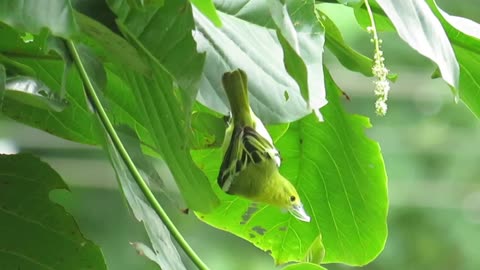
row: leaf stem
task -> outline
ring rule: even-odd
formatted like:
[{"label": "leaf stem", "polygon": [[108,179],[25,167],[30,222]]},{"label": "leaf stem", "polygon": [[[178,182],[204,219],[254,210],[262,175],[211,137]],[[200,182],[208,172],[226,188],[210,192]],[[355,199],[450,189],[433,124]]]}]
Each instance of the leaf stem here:
[{"label": "leaf stem", "polygon": [[371,27],[373,35],[373,39],[375,47],[375,51],[379,51],[380,50],[379,39],[377,34],[376,25],[374,20],[374,16],[370,6],[368,0],[364,0],[365,4],[371,23]]},{"label": "leaf stem", "polygon": [[210,269],[206,265],[189,245],[170,219],[142,177],[128,154],[109,119],[96,93],[95,89],[83,64],[77,49],[73,41],[68,40],[66,42],[72,56],[82,79],[85,85],[86,93],[98,114],[100,119],[112,141],[140,189],[157,214],[183,250],[196,266],[201,270],[206,270]]}]

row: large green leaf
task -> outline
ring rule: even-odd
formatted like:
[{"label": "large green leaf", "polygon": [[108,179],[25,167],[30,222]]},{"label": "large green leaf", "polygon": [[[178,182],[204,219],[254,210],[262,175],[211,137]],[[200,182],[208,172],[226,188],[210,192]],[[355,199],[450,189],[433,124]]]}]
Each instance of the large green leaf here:
[{"label": "large green leaf", "polygon": [[[385,31],[389,31],[394,32],[395,28],[393,24],[390,19],[386,16],[385,12],[381,9],[377,2],[373,1],[369,1],[369,4],[373,13],[375,24],[376,30],[381,32]],[[371,19],[365,6],[364,5],[354,7],[354,14],[358,24],[365,30],[371,26]]]},{"label": "large green leaf", "polygon": [[190,141],[193,149],[200,149],[216,147],[220,147],[223,141],[225,133],[226,123],[224,119],[216,117],[211,114],[205,112],[199,111],[194,111],[192,115],[191,128],[192,139]]},{"label": "large green leaf", "polygon": [[6,73],[4,66],[0,64],[0,111],[1,111],[3,104],[4,95],[5,91]]},{"label": "large green leaf", "polygon": [[[480,118],[480,71],[478,65],[480,62],[480,54],[471,51],[463,48],[463,47],[454,45],[454,49],[460,66],[460,72],[459,95],[462,100],[477,117]],[[479,47],[480,46],[480,42],[477,42]]]},{"label": "large green leaf", "polygon": [[298,263],[296,264],[291,264],[281,269],[284,270],[325,270],[327,269],[316,264],[308,263]]},{"label": "large green leaf", "polygon": [[218,27],[222,26],[222,24],[212,0],[190,0],[191,3],[207,17]]},{"label": "large green leaf", "polygon": [[[136,130],[144,142],[161,154],[169,166],[191,208],[207,212],[215,203],[215,198],[208,183],[203,175],[195,166],[189,157],[187,128],[189,109],[178,102],[177,98],[181,92],[175,87],[175,83],[167,72],[155,62],[156,71],[146,71],[142,69],[142,59],[131,65],[123,65],[115,70],[121,70],[120,74],[109,76],[110,82],[100,82],[99,89],[104,89],[102,85],[107,83],[106,102],[114,108],[110,114],[115,124],[126,124]],[[85,102],[86,98],[76,70],[71,70],[66,82],[68,106],[61,113],[30,106],[23,101],[9,99],[4,105],[2,109],[5,114],[20,121],[45,130],[58,136],[79,142],[93,144],[97,143],[95,135],[95,128],[92,116]],[[53,59],[35,59],[16,56],[15,60],[32,68],[37,74],[37,78],[54,91],[60,91],[62,84],[63,63],[59,57],[47,57]],[[124,50],[126,55],[133,55],[129,46],[118,46],[109,44],[107,38],[98,38],[105,35],[116,41],[122,40],[104,28],[100,28],[101,32],[94,32],[91,27],[96,24],[80,16],[82,28],[87,36],[80,39],[89,43],[94,42],[93,46],[96,51],[104,52],[111,48],[120,53]],[[144,89],[142,99],[148,104],[147,109],[137,106],[138,101],[132,93],[139,93],[138,89]],[[198,65],[202,65],[202,57],[197,54],[193,46],[193,51],[197,58],[187,59],[185,66],[190,60],[194,62],[194,69],[199,75]],[[193,85],[194,77],[191,73],[185,73],[182,85]],[[184,44],[183,35],[172,41],[172,48],[177,44]],[[143,53],[153,56],[136,40],[135,45],[143,50]],[[185,44],[189,47],[195,45],[191,36]],[[154,93],[155,99],[148,99],[150,92]],[[195,95],[188,95],[188,100],[192,101]],[[179,10],[166,4],[165,8]],[[98,75],[105,71],[100,66]],[[158,107],[155,102],[160,102],[164,106]],[[172,16],[168,19],[175,22],[176,18]],[[159,14],[160,20],[164,20],[163,14]],[[154,45],[150,44],[150,48],[155,50]],[[189,24],[193,25],[191,15]],[[171,55],[166,55],[166,59],[170,59]],[[117,89],[110,87],[121,85]],[[191,33],[185,27],[184,31]],[[118,93],[128,93],[123,96]],[[131,33],[125,30],[134,39]],[[107,58],[112,55],[107,53]],[[148,85],[152,81],[153,86]]]},{"label": "large green leaf", "polygon": [[50,89],[40,81],[39,81],[34,78],[23,76],[15,76],[7,79],[7,83],[5,85],[6,90],[5,93],[5,97],[16,100],[24,104],[41,109],[59,112],[63,111],[67,105],[66,101],[61,99],[55,92]]},{"label": "large green leaf", "polygon": [[458,90],[459,96],[476,116],[480,118],[480,103],[479,99],[480,91],[480,75],[478,67],[478,64],[480,60],[480,24],[467,19],[450,15],[440,9],[433,0],[427,0],[428,3],[442,24],[453,46],[460,68],[460,74]]},{"label": "large green leaf", "polygon": [[[66,106],[60,113],[52,109],[48,110],[39,106],[34,107],[29,105],[30,96],[21,97],[17,95],[17,99],[5,98],[2,109],[2,113],[18,121],[43,130],[60,137],[70,140],[88,144],[97,144],[94,130],[92,115],[86,103],[86,99],[81,82],[76,71],[72,69],[68,72],[68,76],[66,82]],[[53,92],[59,95],[62,83],[62,76],[64,65],[60,59],[41,59],[19,57],[15,57],[14,59],[32,68],[37,73],[37,78]]]},{"label": "large green leaf", "polygon": [[18,29],[36,34],[40,33],[43,28],[48,28],[54,35],[68,38],[75,34],[77,27],[73,18],[73,10],[69,0],[52,0],[45,2],[34,0],[24,0],[20,2],[14,1],[4,1],[0,2],[0,20]]},{"label": "large green leaf", "polygon": [[61,189],[68,190],[68,188],[60,177],[49,165],[30,155],[21,154],[19,155],[0,155],[0,240],[0,269],[9,269],[107,269],[101,251],[94,243],[84,238],[74,220],[61,206],[49,201],[49,194],[52,190]]},{"label": "large green leaf", "polygon": [[[19,75],[26,75],[32,78],[31,82],[37,82],[37,93],[46,93],[46,95],[34,95],[25,93],[26,88],[15,88],[24,92],[17,92],[9,91],[2,108],[2,113],[18,121],[46,131],[60,137],[78,142],[90,144],[97,143],[92,128],[92,116],[86,104],[82,85],[75,70],[65,70],[65,64],[61,57],[55,54],[51,54],[48,50],[54,48],[59,51],[59,47],[50,42],[47,34],[44,30],[38,35],[33,35],[33,42],[22,42],[20,33],[5,25],[0,25],[0,35],[6,39],[0,39],[0,51],[10,63],[14,63],[18,68],[12,68],[12,65],[7,65],[7,72]],[[24,8],[28,10],[36,7],[36,1],[26,1]],[[62,23],[68,23],[72,14],[69,12],[64,14]],[[47,16],[43,13],[35,12],[30,16]],[[48,89],[48,93],[44,91],[38,91],[44,85],[43,89]],[[24,24],[28,25],[29,19],[25,18]],[[28,28],[30,32],[35,28]],[[49,27],[47,24],[42,27]]]},{"label": "large green leaf", "polygon": [[[314,1],[287,1],[287,6],[271,5],[266,0],[254,1],[239,0],[226,2],[217,1],[218,13],[224,25],[220,28],[216,27],[198,11],[194,10],[194,15],[197,27],[197,31],[194,36],[198,44],[199,49],[207,53],[207,57],[198,99],[202,103],[215,110],[224,114],[228,114],[228,103],[221,84],[221,75],[226,71],[238,68],[245,70],[249,75],[249,86],[251,105],[256,114],[267,123],[275,123],[293,121],[321,107],[326,103],[323,80],[322,59],[324,36],[323,28],[317,18],[315,12]],[[308,102],[304,101],[304,97],[308,97]]]},{"label": "large green leaf", "polygon": [[377,0],[377,1],[394,25],[400,37],[413,48],[436,63],[440,69],[443,79],[451,86],[458,87],[459,81],[459,67],[452,47],[442,26],[429,7],[424,0],[405,0],[401,1],[393,0]]},{"label": "large green leaf", "polygon": [[[121,157],[118,150],[109,138],[105,133],[106,139],[104,144],[116,173],[119,184],[133,214],[138,221],[143,222],[153,248],[136,242],[133,246],[142,254],[158,264],[163,269],[171,269],[180,270],[185,269],[179,254],[171,239],[170,234],[168,230],[152,207],[150,203],[146,198],[133,178],[132,173]],[[121,142],[129,148],[129,153],[138,153],[134,159],[136,164],[145,167],[145,163],[142,164],[138,162],[145,162],[140,149],[140,141],[135,136],[124,135]],[[141,170],[144,179],[150,182],[153,180],[148,172]]]},{"label": "large green leaf", "polygon": [[141,73],[147,74],[149,72],[149,68],[142,60],[133,46],[129,44],[126,40],[121,37],[102,24],[83,14],[76,12],[74,14],[79,26],[80,32],[76,39],[95,51],[95,54],[105,62],[110,62],[120,66],[127,66],[132,69]]},{"label": "large green leaf", "polygon": [[128,3],[132,8],[145,10],[151,8],[160,7],[164,5],[164,0],[128,0]]},{"label": "large green leaf", "polygon": [[[0,31],[2,38],[0,41],[0,51],[4,54],[8,53],[34,56],[40,54],[44,54],[44,52],[47,47],[48,31],[42,31],[37,35],[33,35],[33,39],[28,42],[24,42],[20,33],[20,32],[9,26],[0,22]],[[9,55],[3,55],[7,57]]]},{"label": "large green leaf", "polygon": [[[123,87],[131,92],[136,102],[134,108],[142,118],[145,130],[150,134],[152,141],[151,148],[160,154],[168,166],[184,198],[190,208],[201,211],[208,212],[217,204],[217,199],[203,173],[196,167],[191,158],[189,151],[188,135],[186,131],[185,116],[182,112],[182,107],[177,97],[179,90],[176,86],[170,74],[150,55],[146,52],[140,53],[151,68],[152,73],[148,76],[123,67],[113,67],[108,71],[116,74],[124,83]],[[82,78],[85,85],[91,84],[100,95],[100,91],[104,88],[101,83],[104,79],[101,75],[104,70],[100,62],[83,46],[70,47],[77,54],[82,66],[85,70]],[[135,125],[132,129],[137,130]],[[131,41],[138,42],[136,39]]]},{"label": "large green leaf", "polygon": [[313,0],[309,2],[290,1],[288,6],[280,1],[274,1],[269,4],[270,14],[277,30],[277,37],[283,50],[283,58],[285,67],[289,75],[297,82],[302,96],[306,101],[309,107],[321,118],[318,109],[326,104],[323,74],[323,45],[325,41],[325,33],[323,25],[318,20]]},{"label": "large green leaf", "polygon": [[[140,141],[134,132],[126,127],[120,127],[115,131],[106,113],[100,97],[105,73],[101,71],[103,67],[98,59],[94,57],[88,49],[69,41],[69,48],[77,66],[90,97],[91,105],[94,109],[99,120],[97,127],[98,133],[104,133],[100,137],[105,149],[109,155],[113,166],[117,175],[118,181],[125,197],[136,219],[143,223],[152,244],[153,249],[141,243],[133,243],[134,247],[142,254],[154,261],[164,269],[185,269],[179,254],[170,238],[170,234],[163,222],[166,215],[151,191],[150,185],[155,182],[159,182],[160,178],[153,166],[145,158],[140,145]],[[172,222],[168,220],[170,227]]]},{"label": "large green leaf", "polygon": [[[319,262],[323,254],[322,243],[325,249],[324,263],[341,262],[353,265],[363,265],[374,259],[384,247],[387,232],[386,219],[388,205],[385,169],[378,144],[367,138],[364,133],[364,129],[369,126],[369,120],[363,117],[347,115],[340,106],[340,91],[329,76],[325,76],[329,103],[321,111],[325,121],[320,123],[312,114],[291,124],[288,130],[276,143],[283,160],[280,170],[296,187],[307,211],[313,219],[310,223],[302,222],[274,207],[263,205],[253,204],[242,198],[225,194],[216,186],[216,191],[222,202],[220,207],[210,214],[198,214],[201,219],[215,227],[231,232],[249,241],[272,255],[276,263],[285,263],[291,261],[310,261]],[[221,159],[220,150],[212,150],[194,151],[195,160],[215,185]]]},{"label": "large green leaf", "polygon": [[144,122],[145,128],[151,136],[152,142],[151,147],[160,154],[167,164],[174,177],[177,184],[181,192],[189,207],[198,211],[208,212],[217,204],[217,200],[205,176],[196,166],[191,159],[189,151],[189,140],[185,125],[186,125],[179,101],[176,96],[179,90],[175,86],[171,76],[154,60],[150,58],[153,75],[149,77],[131,71],[126,69],[117,68],[111,72],[116,74],[123,79],[125,83],[123,87],[129,89],[134,95],[136,102],[136,110],[145,117]]},{"label": "large green leaf", "polygon": [[346,44],[340,31],[332,20],[324,13],[320,12],[321,21],[325,28],[326,36],[326,46],[337,58],[341,62],[343,66],[353,71],[359,72],[366,76],[370,77],[373,76],[372,71],[372,67],[373,63],[371,59],[359,53]]},{"label": "large green leaf", "polygon": [[138,41],[137,47],[140,47],[154,57],[172,74],[181,89],[183,103],[185,108],[184,112],[189,115],[198,90],[198,85],[204,62],[204,55],[197,53],[195,41],[193,40],[192,31],[194,27],[191,6],[186,0],[170,0],[165,2],[165,5],[160,8],[151,8],[147,10],[138,10],[130,8],[127,0],[108,0],[108,3],[113,11],[118,17],[118,19],[125,34]]}]

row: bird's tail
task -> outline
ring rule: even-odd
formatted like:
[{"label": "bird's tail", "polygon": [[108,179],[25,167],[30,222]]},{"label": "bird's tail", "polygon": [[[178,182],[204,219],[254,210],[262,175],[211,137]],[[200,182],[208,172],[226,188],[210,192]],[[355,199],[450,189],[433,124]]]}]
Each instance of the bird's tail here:
[{"label": "bird's tail", "polygon": [[229,101],[232,113],[233,119],[233,124],[237,126],[254,126],[254,121],[249,104],[248,94],[247,77],[246,73],[242,69],[238,69],[231,72],[227,72],[223,74],[222,80],[223,86]]}]

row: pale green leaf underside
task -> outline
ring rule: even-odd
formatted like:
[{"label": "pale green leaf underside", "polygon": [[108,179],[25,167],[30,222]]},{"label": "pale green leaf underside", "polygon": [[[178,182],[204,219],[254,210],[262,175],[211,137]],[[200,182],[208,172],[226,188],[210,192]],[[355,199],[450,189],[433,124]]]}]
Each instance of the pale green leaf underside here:
[{"label": "pale green leaf underside", "polygon": [[[119,127],[116,132],[109,128],[111,124],[102,113],[105,110],[97,96],[101,94],[102,86],[102,81],[105,80],[105,71],[97,70],[102,67],[99,61],[87,50],[76,44],[70,44],[69,47],[74,57],[77,68],[82,76],[83,83],[88,86],[87,90],[92,98],[92,102],[91,106],[94,107],[100,122],[96,125],[99,136],[99,141],[103,143],[105,149],[108,153],[124,195],[136,219],[143,222],[148,235],[152,243],[153,249],[151,251],[162,268],[167,269],[184,270],[185,268],[177,251],[173,243],[170,238],[170,234],[157,213],[152,207],[153,199],[147,199],[145,194],[149,184],[159,180],[159,176],[156,172],[152,164],[147,161],[141,151],[140,141],[133,131],[125,127]],[[140,178],[140,174],[146,187],[142,190],[139,183],[135,181],[134,176]],[[117,135],[120,141],[114,139]],[[128,166],[132,162],[136,165]]]},{"label": "pale green leaf underside", "polygon": [[454,52],[445,32],[442,26],[429,7],[423,0],[405,0],[401,1],[393,0],[377,0],[377,1],[394,25],[400,37],[421,54],[429,58],[437,64],[441,72],[443,79],[450,85],[458,88],[459,66],[456,60]]},{"label": "pale green leaf underside", "polygon": [[[111,161],[114,168],[122,191],[136,219],[144,224],[145,228],[153,247],[153,249],[145,245],[140,245],[144,252],[148,252],[148,258],[155,262],[163,269],[170,269],[181,270],[185,269],[178,252],[171,239],[170,233],[151,206],[133,178],[131,172],[125,164],[111,140],[106,139],[104,143],[104,148],[108,153]],[[131,148],[140,149],[140,142],[133,137],[128,137],[128,140],[123,139],[123,143],[127,142]],[[146,172],[143,173],[144,180],[151,182],[153,179],[148,178]],[[138,157],[136,161],[141,161],[144,157]]]},{"label": "pale green leaf underside", "polygon": [[[266,123],[279,123],[296,120],[323,106],[326,102],[324,95],[323,72],[321,67],[324,37],[323,29],[315,17],[313,2],[287,1],[290,19],[296,31],[284,31],[274,23],[268,1],[235,1],[228,4],[218,2],[217,9],[224,26],[220,28],[216,27],[198,11],[194,10],[194,15],[197,27],[194,37],[197,42],[199,50],[207,52],[206,64],[201,82],[198,100],[209,107],[223,114],[228,114],[228,103],[221,84],[221,74],[236,68],[241,68],[247,72],[249,79],[250,102],[255,113]],[[308,71],[308,75],[303,71],[284,67],[293,60],[297,65],[301,61]],[[281,44],[278,39],[276,29],[280,29],[279,33],[287,35],[287,42]],[[298,41],[298,46],[291,46],[288,41],[291,38]],[[304,96],[308,98],[308,104],[305,100]],[[287,92],[289,99],[285,98]]]},{"label": "pale green leaf underside", "polygon": [[453,46],[460,68],[460,74],[458,92],[459,96],[476,116],[480,119],[480,75],[478,67],[480,60],[480,24],[470,20],[450,15],[440,9],[433,0],[427,0],[428,3],[437,17],[439,18]]},{"label": "pale green leaf underside", "polygon": [[69,1],[65,0],[51,0],[46,2],[34,0],[24,0],[19,3],[18,1],[0,1],[0,20],[9,25],[18,29],[36,34],[40,33],[43,28],[47,28],[51,31],[53,35],[68,38],[74,35],[78,29],[73,17],[73,10]]}]

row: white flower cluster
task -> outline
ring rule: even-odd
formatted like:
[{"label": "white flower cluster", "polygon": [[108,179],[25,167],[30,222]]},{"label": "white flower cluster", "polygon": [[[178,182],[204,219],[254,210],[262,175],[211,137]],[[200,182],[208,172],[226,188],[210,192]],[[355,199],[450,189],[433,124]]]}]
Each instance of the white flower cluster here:
[{"label": "white flower cluster", "polygon": [[387,77],[389,70],[385,67],[383,53],[381,46],[382,40],[378,38],[372,13],[368,4],[368,0],[366,0],[365,3],[369,12],[370,17],[372,26],[367,27],[367,31],[374,37],[370,41],[375,44],[374,63],[372,69],[372,73],[375,78],[374,82],[375,86],[374,93],[377,98],[375,105],[376,114],[380,116],[384,116],[387,111],[387,105],[388,93],[390,89],[390,85]]},{"label": "white flower cluster", "polygon": [[379,46],[379,50],[376,50],[374,56],[374,64],[372,68],[372,72],[375,77],[374,83],[375,85],[374,93],[377,98],[375,103],[375,107],[377,115],[384,116],[387,111],[387,104],[386,102],[388,98],[388,93],[390,89],[390,85],[387,77],[389,70],[385,67],[383,53]]}]

